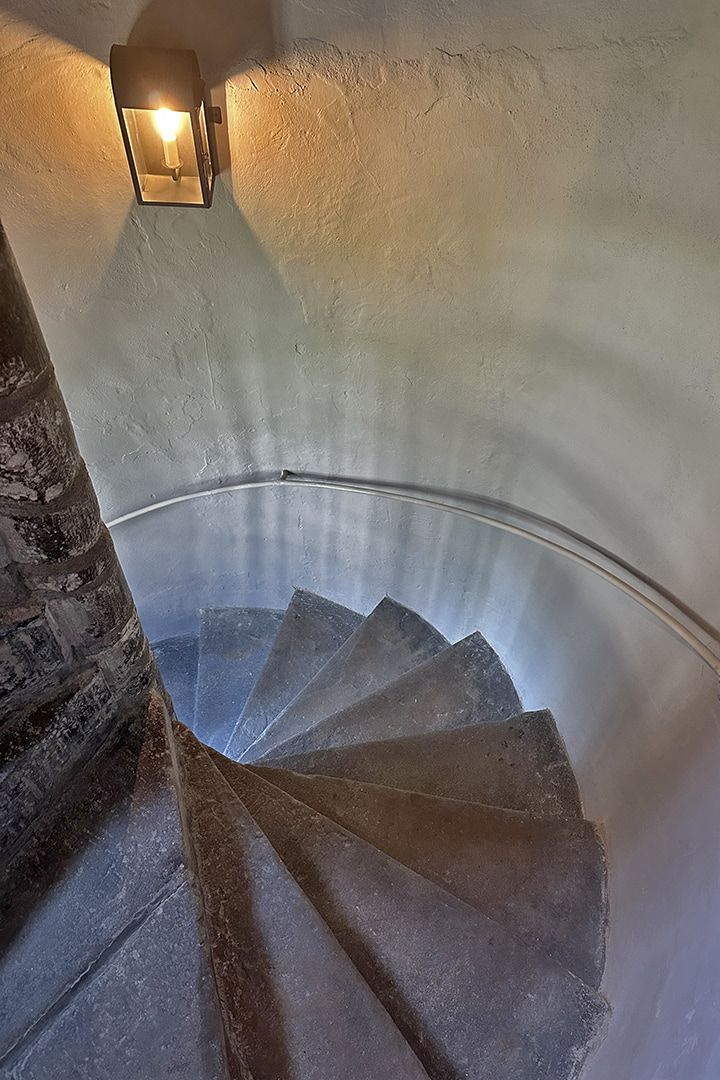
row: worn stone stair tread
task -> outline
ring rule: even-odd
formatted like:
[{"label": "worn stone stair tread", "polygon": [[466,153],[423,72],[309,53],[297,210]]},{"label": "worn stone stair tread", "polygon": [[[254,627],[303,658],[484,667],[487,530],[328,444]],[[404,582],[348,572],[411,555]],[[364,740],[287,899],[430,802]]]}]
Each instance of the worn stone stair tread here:
[{"label": "worn stone stair tread", "polygon": [[604,964],[606,919],[606,883],[604,851],[596,828],[584,819],[538,818],[528,814],[333,777],[304,775],[271,768],[248,766],[258,775],[507,927],[527,943],[537,945],[594,989],[599,987]]},{"label": "worn stone stair tread", "polygon": [[368,1080],[387,1075],[403,1080],[427,1080],[426,1072],[387,1013],[288,870],[204,748],[187,729],[174,726],[183,776],[183,789],[209,941],[225,1021],[231,1062],[244,1063],[254,1080],[335,1080],[340,1077]]},{"label": "worn stone stair tread", "polygon": [[195,716],[198,670],[199,638],[197,632],[168,638],[152,643],[151,648],[162,677],[165,687],[171,697],[176,715],[184,723],[193,727]]},{"label": "worn stone stair tread", "polygon": [[385,597],[292,702],[285,708],[242,758],[267,755],[277,744],[308,730],[329,716],[342,710],[382,688],[446,648],[449,643],[435,628],[415,612],[389,597]]},{"label": "worn stone stair tread", "polygon": [[213,754],[214,761],[396,1023],[434,1080],[551,1080],[575,1079],[607,1011],[602,997],[539,950],[528,947],[504,927],[239,764]]},{"label": "worn stone stair tread", "polygon": [[[0,971],[0,1014],[3,1018],[0,1063],[24,1034],[33,1031],[33,1020],[46,1015],[113,951],[157,906],[186,880],[183,838],[165,708],[159,696],[153,696],[149,706],[139,706],[117,727],[114,743],[100,752],[51,808],[22,847],[0,870],[0,950],[4,958]],[[99,1067],[97,1072],[61,1074],[94,1077],[106,1074]],[[146,1075],[131,1069],[124,1076]],[[155,1077],[168,1074],[158,1067]],[[19,1075],[35,1076],[32,1070]]]},{"label": "worn stone stair tread", "polygon": [[540,816],[581,817],[582,810],[577,782],[551,713],[543,710],[521,714],[501,722],[472,724],[447,731],[360,743],[269,759],[267,765],[303,774],[320,774],[368,782],[422,793],[517,810]]},{"label": "worn stone stair tread", "polygon": [[362,622],[362,616],[341,605],[303,589],[296,589],[281,622],[268,657],[248,698],[225,750],[230,757],[237,759],[295,697]]},{"label": "worn stone stair tread", "polygon": [[502,720],[521,712],[522,704],[508,673],[497,655],[480,633],[477,632],[444,650],[385,687],[340,712],[326,718],[310,729],[274,747],[271,757],[283,756],[363,742],[447,730],[473,723]]},{"label": "worn stone stair tread", "polygon": [[[219,750],[224,750],[253,687],[266,661],[283,617],[283,611],[248,607],[203,608],[200,612],[199,650],[195,720],[191,726],[201,740]],[[178,712],[178,719],[184,720]]]},{"label": "worn stone stair tread", "polygon": [[220,1016],[210,968],[200,930],[199,916],[189,883],[185,882],[140,918],[76,987],[66,1003],[59,1003],[34,1042],[22,1052],[7,1072],[0,1063],[0,1076],[12,1080],[156,1080],[168,1077],[191,1077],[195,1080],[229,1080],[224,1059]]}]

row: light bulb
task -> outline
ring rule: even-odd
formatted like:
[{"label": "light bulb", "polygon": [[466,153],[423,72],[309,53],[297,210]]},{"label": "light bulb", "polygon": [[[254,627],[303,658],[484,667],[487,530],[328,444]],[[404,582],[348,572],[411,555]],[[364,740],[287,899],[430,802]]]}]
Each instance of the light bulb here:
[{"label": "light bulb", "polygon": [[182,119],[182,113],[170,110],[166,108],[162,108],[154,111],[154,120],[163,142],[169,142],[175,139]]},{"label": "light bulb", "polygon": [[154,111],[154,121],[163,141],[164,163],[167,168],[171,169],[174,181],[179,180],[181,163],[179,156],[176,136],[182,119],[182,113],[170,110],[165,107]]}]

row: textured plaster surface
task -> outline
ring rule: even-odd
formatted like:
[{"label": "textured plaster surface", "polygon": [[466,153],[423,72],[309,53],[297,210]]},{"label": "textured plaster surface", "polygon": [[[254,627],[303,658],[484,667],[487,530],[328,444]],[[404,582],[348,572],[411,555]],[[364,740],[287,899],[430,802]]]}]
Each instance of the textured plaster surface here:
[{"label": "textured plaster surface", "polygon": [[[428,483],[496,495],[563,521],[632,560],[713,621],[720,622],[718,351],[720,337],[718,199],[720,15],[710,0],[414,2],[231,4],[229,0],[135,3],[5,0],[0,17],[0,212],[34,301],[106,518],[197,485],[288,468]],[[716,684],[684,649],[602,585],[544,555],[462,521],[354,497],[305,491],[227,496],[115,529],[115,540],[150,637],[188,631],[203,604],[285,606],[296,584],[367,612],[385,591],[422,613],[453,639],[480,627],[512,670],[527,708],[552,707],[577,768],[589,816],[606,823],[610,856],[611,933],[605,989],[614,1009],[608,1036],[587,1070],[589,1080],[713,1080],[720,1072],[717,1014],[720,944],[716,913],[720,866],[714,826],[720,810]],[[135,208],[112,105],[106,61],[112,42],[129,40],[195,46],[226,116],[220,147],[224,168],[210,212]]]}]

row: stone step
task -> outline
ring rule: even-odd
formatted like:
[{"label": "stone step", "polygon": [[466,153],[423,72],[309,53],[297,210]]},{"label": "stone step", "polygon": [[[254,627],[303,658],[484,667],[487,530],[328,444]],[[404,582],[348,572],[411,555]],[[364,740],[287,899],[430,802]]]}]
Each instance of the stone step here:
[{"label": "stone step", "polygon": [[176,715],[184,724],[193,727],[195,722],[195,716],[198,670],[199,638],[197,632],[163,639],[152,643],[151,648],[166,689],[171,697]]},{"label": "stone step", "polygon": [[388,1075],[403,1080],[427,1080],[427,1074],[388,1015],[241,802],[193,734],[177,725],[175,730],[184,782],[184,793],[207,930],[228,1037],[231,1062],[243,1062],[254,1080],[336,1080],[341,1077],[369,1080]]},{"label": "stone step", "polygon": [[237,760],[325,664],[362,622],[362,616],[334,602],[303,589],[296,589],[281,622],[267,660],[247,701],[225,750],[228,756]]},{"label": "stone step", "polygon": [[33,1080],[73,1076],[85,1080],[179,1076],[213,1080],[220,1076],[219,1039],[209,1037],[219,1026],[208,954],[204,954],[198,911],[190,893],[169,728],[162,699],[155,695],[148,706],[138,707],[117,730],[114,744],[95,754],[89,766],[77,774],[76,783],[56,798],[23,846],[0,872],[0,929],[3,963],[0,969],[0,1075]]},{"label": "stone step", "polygon": [[604,852],[596,827],[582,819],[537,818],[527,814],[332,777],[302,775],[277,769],[249,766],[255,772],[284,791],[478,909],[518,935],[526,944],[538,946],[594,989],[598,989],[604,965],[607,904]]},{"label": "stone step", "polygon": [[283,617],[283,612],[266,609],[239,607],[201,609],[200,617],[199,652],[195,722],[191,726],[200,740],[223,752],[268,656]]},{"label": "stone step", "polygon": [[300,734],[274,748],[272,758],[352,744],[446,730],[479,722],[502,720],[520,713],[522,705],[510,678],[500,660],[481,634],[476,633],[447,648],[387,686],[346,709],[323,720],[309,731]]},{"label": "stone step", "polygon": [[199,926],[199,915],[190,884],[185,882],[151,910],[98,963],[57,1014],[53,1013],[38,1037],[16,1060],[12,1071],[0,1071],[7,1080],[65,1080],[155,1080],[162,1077],[179,1077],[196,1080],[229,1080],[224,1060],[222,1030],[212,975]]},{"label": "stone step", "polygon": [[524,713],[502,722],[473,724],[452,730],[350,745],[275,758],[270,761],[271,766],[303,774],[319,774],[356,780],[433,795],[522,811],[539,816],[582,817],[582,809],[576,779],[550,711],[544,711]]},{"label": "stone step", "polygon": [[243,767],[216,755],[212,758],[397,1025],[434,1080],[536,1080],[540,1077],[565,1080],[576,1077],[607,1010],[602,997],[539,950],[527,947],[501,925]]},{"label": "stone step", "polygon": [[280,714],[243,758],[267,756],[278,744],[308,730],[327,717],[344,709],[382,688],[446,648],[449,643],[438,631],[419,615],[386,596],[344,644],[291,703]]}]

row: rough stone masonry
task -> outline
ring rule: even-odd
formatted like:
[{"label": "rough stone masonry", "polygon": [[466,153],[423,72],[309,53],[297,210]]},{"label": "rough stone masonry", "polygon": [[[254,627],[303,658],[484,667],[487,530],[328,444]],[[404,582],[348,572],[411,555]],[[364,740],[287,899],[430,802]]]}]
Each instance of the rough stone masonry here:
[{"label": "rough stone masonry", "polygon": [[37,818],[48,810],[78,769],[111,736],[123,712],[144,700],[159,677],[107,530],[102,523],[95,494],[79,451],[46,347],[5,234],[0,225],[0,818],[3,822],[0,861],[15,853]]}]

